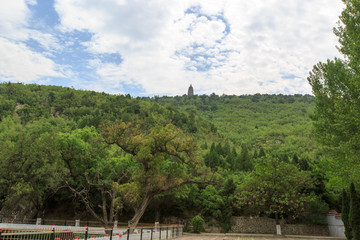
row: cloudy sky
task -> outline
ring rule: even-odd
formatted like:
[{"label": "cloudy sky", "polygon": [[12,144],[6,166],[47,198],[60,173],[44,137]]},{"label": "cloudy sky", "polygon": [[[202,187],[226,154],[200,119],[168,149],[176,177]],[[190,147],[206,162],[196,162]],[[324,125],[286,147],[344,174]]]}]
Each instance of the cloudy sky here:
[{"label": "cloudy sky", "polygon": [[300,94],[312,93],[306,79],[314,64],[339,55],[336,49],[337,40],[332,31],[343,8],[342,0],[144,0],[0,0],[0,82],[17,82],[67,86],[75,88],[118,94],[125,94],[129,93],[133,96],[176,95],[183,95],[191,83],[194,87],[195,94],[243,94],[266,93]]}]

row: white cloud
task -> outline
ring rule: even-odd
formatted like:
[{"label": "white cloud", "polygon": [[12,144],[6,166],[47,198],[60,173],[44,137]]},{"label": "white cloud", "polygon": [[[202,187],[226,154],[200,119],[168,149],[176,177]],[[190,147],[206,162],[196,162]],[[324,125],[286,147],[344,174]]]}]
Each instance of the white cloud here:
[{"label": "white cloud", "polygon": [[26,29],[27,23],[30,16],[30,12],[25,1],[23,0],[10,0],[12,1],[4,0],[0,0],[0,32],[2,36],[6,36],[15,39],[23,40],[27,38],[28,35]]},{"label": "white cloud", "polygon": [[43,33],[39,31],[34,30],[30,30],[28,31],[29,35],[29,39],[30,38],[36,41],[47,51],[52,52],[59,51],[63,49],[63,47],[59,42],[59,41],[54,35],[47,33]]},{"label": "white cloud", "polygon": [[[38,3],[34,0],[14,0],[10,1],[4,0],[0,0],[0,76],[1,80],[25,82],[41,81],[41,78],[46,77],[62,77],[64,76],[60,67],[62,67],[57,65],[48,57],[50,52],[61,49],[61,47],[57,40],[53,35],[35,30],[30,28],[29,23],[30,19],[33,17],[28,5],[35,5]],[[44,48],[45,52],[41,53],[30,49],[26,44],[26,40],[32,39],[36,41]]]},{"label": "white cloud", "polygon": [[23,44],[15,43],[8,40],[0,37],[0,77],[2,80],[9,81],[30,82],[43,76],[54,77],[65,77],[56,68],[55,63],[42,55],[43,54],[36,53],[30,50]]},{"label": "white cloud", "polygon": [[[110,93],[113,86],[120,87],[127,84],[138,85],[145,89],[146,94],[182,94],[188,85],[192,83],[197,93],[239,94],[289,91],[293,93],[310,93],[310,88],[306,80],[308,73],[316,62],[338,55],[335,48],[336,40],[332,33],[332,28],[335,24],[341,11],[342,3],[337,0],[294,0],[284,1],[280,0],[254,1],[221,0],[204,1],[188,0],[180,1],[150,0],[120,1],[110,0],[105,2],[93,0],[84,1],[58,0],[54,4],[61,21],[59,28],[65,33],[69,31],[88,31],[93,34],[92,40],[82,43],[93,53],[119,53],[124,60],[121,64],[96,62],[97,81],[102,83]],[[192,6],[192,11],[184,12]],[[283,78],[291,75],[295,77]]]}]

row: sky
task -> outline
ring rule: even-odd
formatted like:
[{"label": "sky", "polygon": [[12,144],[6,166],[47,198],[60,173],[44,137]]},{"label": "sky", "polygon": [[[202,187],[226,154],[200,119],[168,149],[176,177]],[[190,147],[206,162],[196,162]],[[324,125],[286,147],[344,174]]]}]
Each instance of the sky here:
[{"label": "sky", "polygon": [[320,61],[340,56],[336,49],[337,39],[332,30],[336,25],[343,6],[342,0],[163,0],[0,0],[0,82],[17,82],[56,85],[115,94],[129,94],[133,96],[171,96],[187,94],[188,85],[193,84],[195,94],[239,95],[260,93],[277,94],[311,94],[311,88],[307,81],[307,77],[313,66]]}]

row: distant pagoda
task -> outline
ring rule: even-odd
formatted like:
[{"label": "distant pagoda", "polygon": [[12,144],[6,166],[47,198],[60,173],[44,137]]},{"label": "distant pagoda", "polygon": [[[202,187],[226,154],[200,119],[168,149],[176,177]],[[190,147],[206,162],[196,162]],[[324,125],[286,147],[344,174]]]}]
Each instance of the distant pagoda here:
[{"label": "distant pagoda", "polygon": [[191,83],[188,89],[188,96],[193,96],[194,95],[194,91],[192,86]]}]

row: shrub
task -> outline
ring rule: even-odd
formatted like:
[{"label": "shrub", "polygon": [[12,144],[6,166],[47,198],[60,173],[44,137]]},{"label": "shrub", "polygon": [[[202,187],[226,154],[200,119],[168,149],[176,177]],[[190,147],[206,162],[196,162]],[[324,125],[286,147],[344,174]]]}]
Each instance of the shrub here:
[{"label": "shrub", "polygon": [[204,226],[205,222],[203,218],[200,216],[195,216],[195,217],[191,219],[192,229],[194,233],[201,233],[199,232],[204,231]]}]

